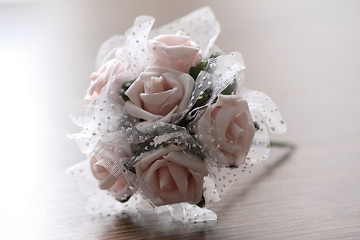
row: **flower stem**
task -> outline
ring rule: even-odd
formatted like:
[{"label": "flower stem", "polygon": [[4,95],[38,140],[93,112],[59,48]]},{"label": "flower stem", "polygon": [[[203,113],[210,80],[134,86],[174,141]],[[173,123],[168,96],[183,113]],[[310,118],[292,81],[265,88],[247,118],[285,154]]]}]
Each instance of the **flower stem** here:
[{"label": "flower stem", "polygon": [[270,141],[270,147],[277,147],[284,148],[288,148],[292,150],[295,150],[297,146],[295,145],[297,144],[287,141]]},{"label": "flower stem", "polygon": [[287,149],[287,151],[278,159],[278,163],[275,165],[277,165],[286,160],[295,152],[297,147],[295,143],[287,141],[270,141],[270,147],[277,147]]}]

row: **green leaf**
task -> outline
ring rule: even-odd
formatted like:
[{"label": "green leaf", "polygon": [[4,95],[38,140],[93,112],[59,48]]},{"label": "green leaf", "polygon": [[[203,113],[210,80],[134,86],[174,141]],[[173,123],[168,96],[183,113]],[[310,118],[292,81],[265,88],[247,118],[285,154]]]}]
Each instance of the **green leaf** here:
[{"label": "green leaf", "polygon": [[222,55],[221,53],[215,53],[211,55],[210,58],[216,58]]},{"label": "green leaf", "polygon": [[235,78],[233,81],[233,83],[232,83],[225,88],[221,93],[223,95],[232,95],[236,92],[237,86],[237,82]]},{"label": "green leaf", "polygon": [[195,108],[205,105],[211,96],[212,95],[212,91],[211,87],[207,89],[206,89],[204,93],[200,96],[198,98],[193,108]]},{"label": "green leaf", "polygon": [[199,206],[201,208],[205,207],[205,200],[203,195],[202,198],[198,204],[196,205]]},{"label": "green leaf", "polygon": [[128,201],[131,197],[133,195],[127,195],[119,199],[117,199],[118,201],[124,203]]},{"label": "green leaf", "polygon": [[124,167],[129,171],[132,173],[136,174],[136,172],[135,165],[137,156],[133,156],[132,158],[131,156],[131,159],[125,163],[124,162]]},{"label": "green leaf", "polygon": [[258,122],[253,122],[254,124],[254,126],[256,130],[260,130],[260,126],[259,126]]},{"label": "green leaf", "polygon": [[190,68],[189,73],[195,81],[197,77],[201,71],[205,69],[207,65],[207,61],[205,62],[201,62],[197,64],[197,65]]},{"label": "green leaf", "polygon": [[121,87],[123,91],[120,94],[124,101],[126,101],[130,100],[126,94],[125,96],[125,93],[135,81],[137,79],[134,79],[128,82],[123,83],[122,87]]}]

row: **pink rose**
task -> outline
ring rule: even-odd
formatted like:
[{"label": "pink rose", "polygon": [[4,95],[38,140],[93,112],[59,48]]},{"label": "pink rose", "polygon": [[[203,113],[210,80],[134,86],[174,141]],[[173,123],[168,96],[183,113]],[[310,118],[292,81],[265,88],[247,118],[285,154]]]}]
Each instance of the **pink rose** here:
[{"label": "pink rose", "polygon": [[221,154],[225,155],[229,159],[228,166],[238,166],[246,162],[246,157],[251,145],[255,133],[255,129],[252,118],[250,114],[247,102],[236,95],[220,95],[216,103],[209,106],[199,120],[196,125],[199,141],[209,149],[219,149],[219,151],[213,151],[212,155],[218,153],[218,155],[213,157],[217,159],[222,159]]},{"label": "pink rose", "polygon": [[134,117],[146,121],[141,124],[145,126],[147,121],[151,122],[152,127],[153,121],[172,122],[172,117],[183,112],[187,107],[191,97],[192,92],[194,88],[194,80],[190,75],[174,70],[162,67],[148,67],[135,81],[128,89],[125,94],[130,100],[125,102],[124,108],[125,112]]},{"label": "pink rose", "polygon": [[115,76],[125,70],[122,64],[116,59],[112,59],[107,62],[100,68],[98,72],[95,72],[90,75],[91,81],[91,83],[87,91],[87,95],[85,96],[85,100],[92,100],[96,98],[100,93],[102,89],[106,84],[112,76]]},{"label": "pink rose", "polygon": [[171,144],[167,146],[153,151],[144,153],[140,155],[141,159],[135,166],[137,176],[143,195],[151,201],[155,206],[185,202],[195,204],[199,203],[202,197],[202,190],[204,178],[208,173],[207,169],[203,160],[194,155],[184,152],[182,147]]},{"label": "pink rose", "polygon": [[[112,161],[115,159],[125,158],[133,156],[133,152],[130,145],[125,143],[120,147],[121,149],[117,149],[118,154],[115,154],[115,149],[111,146],[107,146],[106,144],[99,142],[95,147],[95,148],[90,159],[91,169],[94,176],[99,182],[99,188],[104,190],[106,189],[116,193],[117,196],[121,196],[126,194],[130,192],[128,188],[129,184],[128,182],[122,174],[116,177],[110,173],[108,169],[113,169],[117,172],[119,172],[117,168],[120,168]],[[104,167],[103,164],[107,164],[107,168]]]},{"label": "pink rose", "polygon": [[152,40],[150,40],[150,47],[155,54],[155,64],[161,66],[172,68],[184,72],[188,72],[190,67],[197,64],[200,60],[199,48],[197,44],[191,40],[188,36],[177,34],[170,35],[160,35],[156,37]]}]

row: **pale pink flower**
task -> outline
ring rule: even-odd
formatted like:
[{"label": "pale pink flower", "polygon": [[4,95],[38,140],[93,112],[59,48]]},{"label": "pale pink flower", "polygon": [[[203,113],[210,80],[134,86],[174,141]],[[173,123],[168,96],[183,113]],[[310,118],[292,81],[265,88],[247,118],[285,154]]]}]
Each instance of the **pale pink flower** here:
[{"label": "pale pink flower", "polygon": [[99,71],[95,72],[90,75],[91,82],[89,87],[87,91],[87,95],[85,96],[85,100],[92,100],[96,98],[100,93],[102,89],[112,77],[116,77],[116,75],[124,71],[125,70],[123,65],[116,59],[112,59],[108,61],[105,64],[100,67]]},{"label": "pale pink flower", "polygon": [[[116,160],[123,158],[127,158],[132,156],[133,154],[132,148],[129,144],[125,143],[117,147],[117,154],[115,154],[115,148],[107,145],[101,142],[99,142],[95,147],[91,156],[90,161],[91,169],[94,176],[99,182],[99,188],[103,190],[108,190],[112,192],[115,192],[117,196],[121,196],[126,194],[130,192],[129,188],[129,183],[121,173],[119,175],[119,165],[115,164]],[[116,172],[117,177],[110,173],[110,169]],[[108,167],[106,168],[104,167],[104,163]]]},{"label": "pale pink flower", "polygon": [[137,176],[143,195],[151,201],[156,206],[183,202],[187,202],[191,204],[196,204],[200,202],[202,197],[202,190],[204,178],[208,173],[206,166],[202,159],[188,153],[184,152],[182,147],[171,144],[167,146],[153,151],[144,153],[140,155],[141,159],[135,166]]},{"label": "pale pink flower", "polygon": [[252,143],[255,132],[255,128],[248,106],[247,102],[236,95],[220,95],[216,103],[209,106],[196,124],[197,133],[200,141],[207,149],[218,149],[218,151],[212,151],[212,154],[219,154],[212,157],[217,159],[221,159],[223,154],[229,160],[228,165],[231,166],[238,166],[246,162],[246,157]]},{"label": "pale pink flower", "polygon": [[170,34],[168,35],[160,35],[151,40],[150,41],[150,50],[154,53],[155,63],[156,65],[161,66],[172,68],[184,72],[188,72],[191,66],[195,65],[199,62],[201,57],[199,53],[200,49],[198,45],[190,39],[190,37],[185,35],[179,34]]},{"label": "pale pink flower", "polygon": [[173,116],[183,113],[186,109],[189,103],[194,86],[194,79],[188,74],[162,67],[148,67],[134,82],[124,94],[130,99],[125,102],[124,108],[125,112],[134,117],[143,120],[142,125],[146,126],[147,122],[150,122],[151,126],[157,121],[171,123],[173,120]]}]

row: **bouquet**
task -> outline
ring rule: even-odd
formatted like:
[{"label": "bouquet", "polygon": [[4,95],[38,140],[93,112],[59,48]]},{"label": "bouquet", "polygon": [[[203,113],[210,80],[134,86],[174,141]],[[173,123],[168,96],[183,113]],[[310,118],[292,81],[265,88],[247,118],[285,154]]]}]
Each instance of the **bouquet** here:
[{"label": "bouquet", "polygon": [[244,72],[245,66],[241,54],[237,52],[225,53],[214,44],[221,29],[210,8],[205,7],[173,22],[153,30],[154,17],[140,16],[136,18],[133,26],[123,35],[115,35],[103,43],[99,51],[97,61],[97,71],[91,74],[91,83],[86,93],[87,108],[85,116],[77,121],[81,129],[81,133],[71,135],[77,142],[81,150],[86,156],[86,161],[69,169],[68,173],[75,178],[89,198],[88,211],[98,214],[112,214],[124,211],[138,211],[144,204],[159,212],[169,210],[172,216],[183,221],[190,221],[216,219],[216,214],[206,208],[207,203],[219,201],[228,188],[237,181],[237,177],[248,170],[250,166],[268,157],[270,146],[268,132],[285,133],[286,127],[276,106],[268,96],[261,92],[247,89],[244,85]]}]

